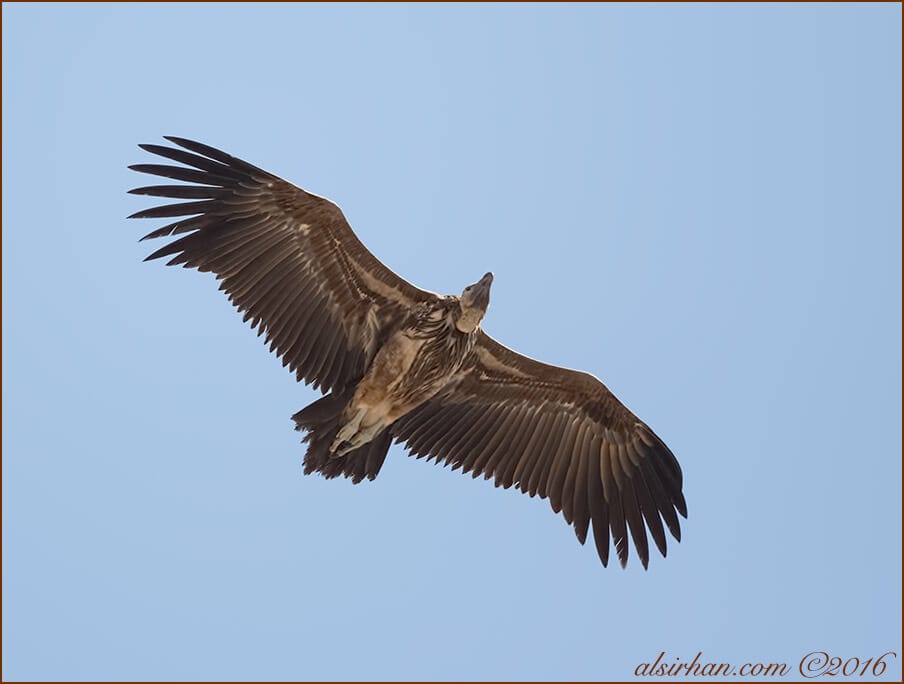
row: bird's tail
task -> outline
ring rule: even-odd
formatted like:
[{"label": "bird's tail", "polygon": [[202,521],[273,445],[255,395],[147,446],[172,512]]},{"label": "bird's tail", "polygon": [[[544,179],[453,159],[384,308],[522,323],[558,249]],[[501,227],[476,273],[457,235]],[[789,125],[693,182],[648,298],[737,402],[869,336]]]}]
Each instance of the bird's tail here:
[{"label": "bird's tail", "polygon": [[340,429],[342,412],[353,393],[338,393],[333,392],[319,399],[292,416],[296,424],[296,430],[306,430],[307,434],[302,441],[309,445],[304,458],[304,473],[320,472],[327,480],[341,475],[352,479],[354,483],[358,483],[365,477],[372,480],[377,476],[384,460],[392,439],[388,429],[384,430],[370,441],[357,449],[338,457],[328,450]]}]

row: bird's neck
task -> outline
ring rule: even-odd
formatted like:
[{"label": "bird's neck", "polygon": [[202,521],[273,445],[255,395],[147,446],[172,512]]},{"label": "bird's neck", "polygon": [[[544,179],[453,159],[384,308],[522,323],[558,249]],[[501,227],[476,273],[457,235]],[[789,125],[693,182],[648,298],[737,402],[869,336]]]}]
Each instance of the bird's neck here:
[{"label": "bird's neck", "polygon": [[455,324],[457,329],[463,333],[473,333],[477,328],[481,321],[484,313],[476,309],[462,308],[460,310],[460,314]]}]

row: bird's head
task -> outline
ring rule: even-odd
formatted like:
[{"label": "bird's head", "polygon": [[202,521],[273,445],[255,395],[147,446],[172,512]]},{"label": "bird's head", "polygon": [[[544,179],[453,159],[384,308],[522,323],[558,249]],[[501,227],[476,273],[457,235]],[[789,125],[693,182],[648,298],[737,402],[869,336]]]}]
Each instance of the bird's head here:
[{"label": "bird's head", "polygon": [[489,304],[489,297],[491,285],[493,281],[493,274],[490,272],[485,274],[479,281],[466,287],[462,292],[460,299],[461,315],[456,324],[457,328],[462,332],[470,333],[476,329],[486,312]]}]

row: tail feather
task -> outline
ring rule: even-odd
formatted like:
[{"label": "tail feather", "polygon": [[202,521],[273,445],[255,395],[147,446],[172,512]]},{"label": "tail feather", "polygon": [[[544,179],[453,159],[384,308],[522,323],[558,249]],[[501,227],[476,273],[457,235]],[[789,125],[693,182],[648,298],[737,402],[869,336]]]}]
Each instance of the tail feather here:
[{"label": "tail feather", "polygon": [[317,472],[329,479],[342,475],[351,479],[356,484],[366,477],[371,480],[377,476],[383,463],[392,439],[388,429],[377,435],[374,439],[355,450],[338,457],[328,451],[339,430],[342,411],[351,397],[350,393],[330,393],[301,410],[292,417],[296,424],[296,430],[306,430],[307,434],[302,441],[309,445],[304,458],[304,474]]}]

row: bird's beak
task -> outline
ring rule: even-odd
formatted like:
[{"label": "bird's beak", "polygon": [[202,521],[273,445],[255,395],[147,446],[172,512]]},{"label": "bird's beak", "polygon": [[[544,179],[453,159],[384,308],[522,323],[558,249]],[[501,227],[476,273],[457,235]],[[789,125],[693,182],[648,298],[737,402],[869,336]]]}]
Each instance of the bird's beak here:
[{"label": "bird's beak", "polygon": [[478,281],[471,286],[471,295],[470,299],[471,305],[485,312],[489,303],[490,291],[493,280],[493,274],[489,271]]},{"label": "bird's beak", "polygon": [[477,283],[474,284],[475,289],[479,290],[480,292],[484,293],[488,296],[493,279],[493,275],[491,272],[487,272]]}]

